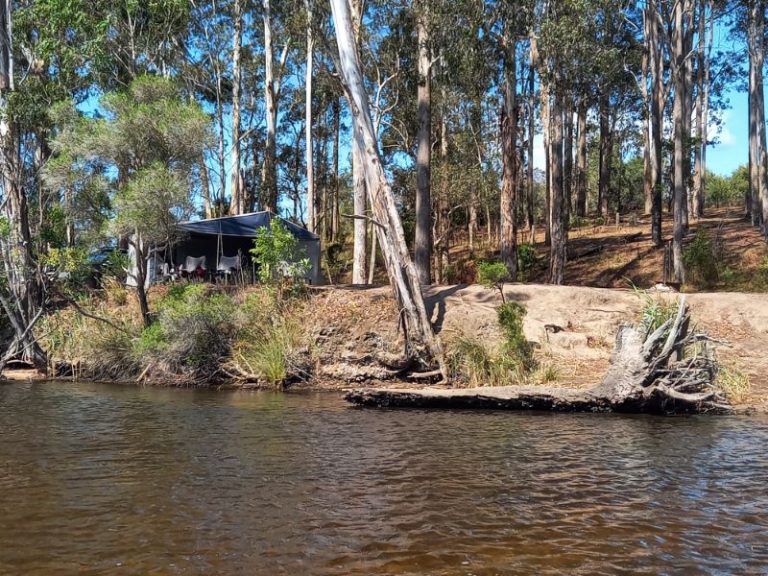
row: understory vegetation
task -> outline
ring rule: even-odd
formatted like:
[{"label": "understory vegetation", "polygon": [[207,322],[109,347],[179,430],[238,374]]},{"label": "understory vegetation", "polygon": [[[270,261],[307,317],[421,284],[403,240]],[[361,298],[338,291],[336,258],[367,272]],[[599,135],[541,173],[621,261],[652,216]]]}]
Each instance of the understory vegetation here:
[{"label": "understory vegetation", "polygon": [[122,289],[115,286],[101,294],[80,301],[79,306],[89,317],[72,309],[64,309],[47,317],[41,324],[41,333],[58,374],[103,379],[151,381],[190,385],[224,381],[252,382],[267,386],[280,386],[298,372],[303,362],[300,358],[301,333],[292,315],[305,301],[299,296],[286,301],[277,299],[273,287],[261,287],[230,293],[212,285],[189,283],[156,290],[152,296],[152,304],[157,311],[148,327],[138,320],[137,302]]}]

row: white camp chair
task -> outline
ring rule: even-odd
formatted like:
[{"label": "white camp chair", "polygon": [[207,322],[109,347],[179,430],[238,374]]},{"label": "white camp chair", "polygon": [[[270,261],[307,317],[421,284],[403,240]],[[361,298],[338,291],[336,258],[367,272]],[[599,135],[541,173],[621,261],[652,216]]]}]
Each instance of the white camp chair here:
[{"label": "white camp chair", "polygon": [[207,270],[207,265],[206,256],[204,255],[200,257],[187,256],[184,264],[180,269],[183,276],[191,277],[193,276],[203,278]]},{"label": "white camp chair", "polygon": [[220,255],[217,267],[217,276],[223,277],[228,281],[231,276],[241,270],[242,263],[240,255],[228,256]]}]

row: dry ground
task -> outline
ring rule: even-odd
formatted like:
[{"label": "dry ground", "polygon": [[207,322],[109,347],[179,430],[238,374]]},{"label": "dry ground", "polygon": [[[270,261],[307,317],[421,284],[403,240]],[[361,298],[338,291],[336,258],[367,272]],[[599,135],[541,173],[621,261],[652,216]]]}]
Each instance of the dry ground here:
[{"label": "dry ground", "polygon": [[[505,290],[507,298],[523,303],[527,309],[524,327],[527,338],[536,344],[540,363],[551,365],[559,377],[556,385],[582,387],[598,383],[607,367],[617,327],[623,322],[637,320],[643,301],[636,292],[629,290],[531,284],[509,284]],[[333,367],[326,375],[330,378],[345,375],[337,365],[347,359],[352,366],[380,350],[395,356],[400,345],[396,322],[397,317],[389,287],[372,288],[337,288],[324,290],[315,297],[306,317],[306,326],[318,334],[326,332],[321,344],[329,353],[319,361]],[[768,294],[701,293],[687,295],[694,321],[702,329],[726,343],[717,345],[717,354],[723,365],[735,368],[748,374],[752,383],[752,393],[747,403],[761,410],[768,409]],[[427,293],[427,302],[436,328],[445,343],[460,336],[474,337],[492,346],[499,342],[500,336],[496,320],[496,308],[501,300],[496,292],[476,285],[456,285],[430,288]],[[677,298],[677,294],[658,294],[659,298]]]}]

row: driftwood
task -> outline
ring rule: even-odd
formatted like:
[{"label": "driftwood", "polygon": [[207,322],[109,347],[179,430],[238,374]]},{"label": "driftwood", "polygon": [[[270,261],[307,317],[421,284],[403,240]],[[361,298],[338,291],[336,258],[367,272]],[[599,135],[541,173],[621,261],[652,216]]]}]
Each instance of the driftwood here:
[{"label": "driftwood", "polygon": [[[707,347],[707,336],[690,331],[690,313],[683,297],[676,315],[651,333],[646,333],[642,328],[626,325],[620,327],[609,367],[601,383],[589,389],[552,388],[537,386],[515,386],[466,389],[387,390],[381,389],[360,389],[346,394],[347,401],[363,406],[438,408],[482,408],[571,412],[675,413],[728,412],[730,408],[724,395],[714,384],[717,366]],[[686,357],[683,352],[701,350]]]}]

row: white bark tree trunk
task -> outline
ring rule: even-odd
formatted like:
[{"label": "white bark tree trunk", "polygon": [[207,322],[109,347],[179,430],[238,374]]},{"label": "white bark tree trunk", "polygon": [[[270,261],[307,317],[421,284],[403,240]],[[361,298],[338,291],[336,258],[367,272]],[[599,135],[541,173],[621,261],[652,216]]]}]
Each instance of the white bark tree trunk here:
[{"label": "white bark tree trunk", "polygon": [[431,234],[432,224],[431,219],[431,99],[431,58],[429,46],[429,34],[425,6],[419,6],[421,13],[417,15],[418,55],[418,74],[417,101],[419,126],[417,139],[418,145],[416,163],[417,180],[416,203],[416,216],[414,260],[421,283],[427,285],[431,283],[432,238]]},{"label": "white bark tree trunk", "polygon": [[313,25],[312,21],[313,13],[313,0],[305,0],[305,4],[307,20],[306,37],[306,44],[307,55],[305,75],[305,120],[306,170],[307,192],[306,190],[307,222],[309,231],[314,233],[316,229],[315,188],[314,175],[312,121],[313,117],[312,104],[313,61],[314,43]]},{"label": "white bark tree trunk", "polygon": [[240,184],[240,145],[241,133],[240,129],[241,115],[240,95],[241,87],[241,59],[242,37],[242,17],[241,0],[234,0],[233,7],[234,32],[233,39],[232,65],[233,69],[232,106],[232,130],[231,175],[231,200],[230,213],[235,215],[244,213],[243,196]]},{"label": "white bark tree trunk", "polygon": [[[352,279],[353,284],[365,284],[367,280],[366,274],[367,264],[367,225],[364,218],[368,207],[365,174],[362,165],[363,161],[362,157],[363,153],[355,139],[353,139],[352,148],[353,200],[353,210],[356,217],[353,223],[353,256]],[[359,43],[360,27],[362,18],[363,0],[347,0],[350,14],[354,45],[357,51]]]},{"label": "white bark tree trunk", "polygon": [[432,329],[425,305],[418,276],[406,244],[403,229],[393,193],[384,172],[379,152],[362,75],[357,46],[354,37],[351,14],[347,0],[330,0],[339,52],[339,63],[343,86],[349,101],[354,128],[354,135],[361,157],[367,188],[369,192],[380,245],[384,254],[387,270],[401,314],[405,334],[408,357],[420,358],[429,357],[437,362],[444,377],[447,373],[442,348]]}]

